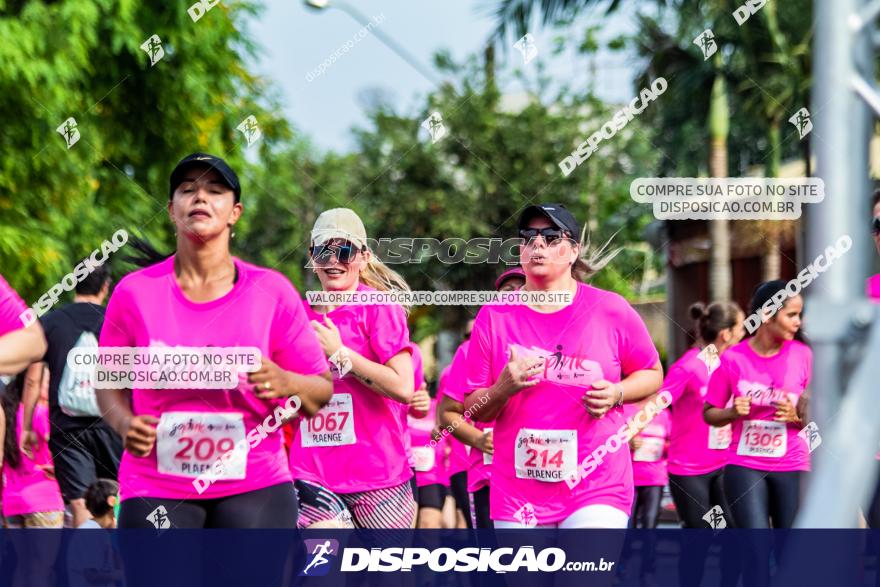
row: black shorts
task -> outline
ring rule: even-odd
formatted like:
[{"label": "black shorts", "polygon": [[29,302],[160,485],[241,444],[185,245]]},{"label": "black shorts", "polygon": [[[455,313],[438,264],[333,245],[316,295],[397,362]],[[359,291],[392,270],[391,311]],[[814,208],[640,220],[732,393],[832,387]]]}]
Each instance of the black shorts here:
[{"label": "black shorts", "polygon": [[55,468],[55,474],[65,503],[82,498],[87,488],[99,478],[117,479],[119,465],[123,450],[122,440],[115,432],[103,426],[93,426],[82,430],[63,431],[56,428],[50,434],[49,445]]},{"label": "black shorts", "polygon": [[433,484],[419,487],[418,504],[420,508],[434,508],[442,510],[448,491],[446,487],[441,484]]}]

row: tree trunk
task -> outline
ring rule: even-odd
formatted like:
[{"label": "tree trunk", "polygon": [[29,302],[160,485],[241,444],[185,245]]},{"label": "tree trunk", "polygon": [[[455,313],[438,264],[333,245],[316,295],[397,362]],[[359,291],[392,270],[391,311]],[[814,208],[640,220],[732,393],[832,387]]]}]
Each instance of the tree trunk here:
[{"label": "tree trunk", "polygon": [[[728,162],[727,139],[729,127],[729,112],[725,79],[719,71],[713,84],[708,122],[710,138],[709,163],[709,172],[711,177],[728,177]],[[711,301],[727,301],[731,299],[732,281],[730,259],[730,245],[729,222],[725,219],[709,221],[710,250],[709,289]]]},{"label": "tree trunk", "polygon": [[[766,245],[762,262],[763,270],[762,281],[778,280],[781,276],[781,235],[779,229],[779,223],[775,221],[764,222],[765,230],[765,241]],[[769,120],[768,131],[768,148],[769,152],[765,169],[765,178],[775,178],[779,176],[781,164],[780,119]]]}]

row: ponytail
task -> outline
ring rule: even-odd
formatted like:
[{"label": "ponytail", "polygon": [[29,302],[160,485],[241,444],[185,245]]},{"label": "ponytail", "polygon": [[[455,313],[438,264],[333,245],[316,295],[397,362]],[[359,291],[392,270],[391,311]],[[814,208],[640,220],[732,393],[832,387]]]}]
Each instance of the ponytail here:
[{"label": "ponytail", "polygon": [[620,253],[623,249],[619,247],[606,252],[614,237],[617,233],[611,236],[601,248],[593,251],[590,247],[590,235],[586,233],[586,226],[582,230],[580,238],[580,254],[572,266],[571,273],[573,278],[582,282],[586,282],[595,274],[603,268]]},{"label": "ponytail", "polygon": [[696,323],[696,332],[699,339],[706,345],[715,341],[721,331],[726,329],[733,328],[736,324],[738,314],[742,311],[736,302],[715,302],[707,306],[701,302],[694,303],[689,309],[690,316]]},{"label": "ponytail", "polygon": [[169,254],[165,254],[158,251],[147,239],[138,237],[131,237],[128,242],[129,247],[135,250],[135,254],[123,256],[122,260],[143,268],[159,263],[173,256],[175,251]]},{"label": "ponytail", "polygon": [[[397,291],[409,292],[411,289],[402,276],[398,273],[390,268],[386,265],[374,255],[370,254],[363,270],[360,275],[360,280],[363,284],[380,291],[392,292]],[[403,305],[407,313],[411,310],[409,305]]]}]

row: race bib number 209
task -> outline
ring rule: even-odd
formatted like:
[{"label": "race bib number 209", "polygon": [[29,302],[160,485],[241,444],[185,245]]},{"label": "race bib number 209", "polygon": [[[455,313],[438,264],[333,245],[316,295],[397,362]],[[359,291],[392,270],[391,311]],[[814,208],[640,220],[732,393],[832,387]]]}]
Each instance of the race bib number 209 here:
[{"label": "race bib number 209", "polygon": [[[241,446],[245,447],[242,456],[246,457],[245,427],[241,413],[167,412],[162,414],[157,430],[157,457],[158,471],[163,474],[194,478],[209,471],[215,462],[225,454]],[[246,477],[247,458],[234,458],[225,462],[219,479],[230,480],[240,480]]]}]

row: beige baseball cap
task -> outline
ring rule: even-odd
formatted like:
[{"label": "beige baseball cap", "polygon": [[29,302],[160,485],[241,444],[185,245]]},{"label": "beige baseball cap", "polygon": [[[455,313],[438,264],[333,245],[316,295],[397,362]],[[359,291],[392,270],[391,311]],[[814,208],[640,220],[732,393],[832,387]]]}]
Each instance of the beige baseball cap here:
[{"label": "beige baseball cap", "polygon": [[321,245],[332,239],[340,238],[345,239],[362,249],[367,246],[367,237],[365,228],[360,218],[353,210],[346,208],[334,208],[321,213],[314,224],[311,234],[311,245]]}]

